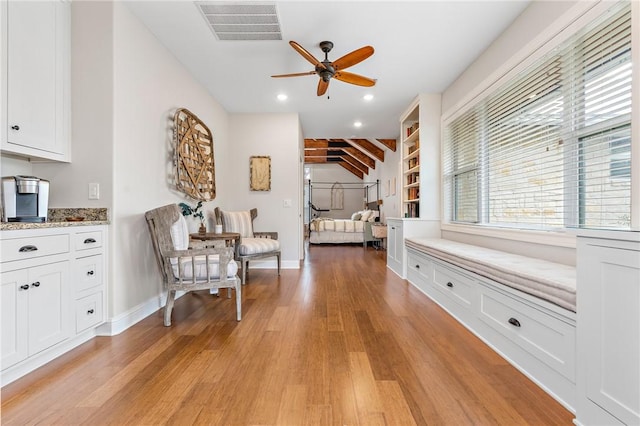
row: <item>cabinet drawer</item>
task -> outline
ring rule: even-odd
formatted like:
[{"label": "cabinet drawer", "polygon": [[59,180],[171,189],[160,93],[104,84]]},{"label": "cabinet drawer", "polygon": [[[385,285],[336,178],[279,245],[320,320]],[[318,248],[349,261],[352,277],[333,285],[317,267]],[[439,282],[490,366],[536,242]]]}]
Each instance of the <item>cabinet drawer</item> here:
[{"label": "cabinet drawer", "polygon": [[96,255],[77,259],[75,265],[75,279],[76,291],[80,292],[96,286],[103,285],[103,255]]},{"label": "cabinet drawer", "polygon": [[407,280],[425,292],[427,292],[427,286],[430,285],[430,271],[431,261],[410,250],[409,249],[407,257]]},{"label": "cabinet drawer", "polygon": [[573,382],[575,381],[575,327],[555,317],[518,300],[484,285],[480,285],[480,318],[492,328],[500,333],[535,357]]},{"label": "cabinet drawer", "polygon": [[7,262],[34,258],[51,255],[64,253],[68,253],[70,246],[68,233],[58,235],[49,235],[24,238],[5,239],[0,242],[0,249],[2,262]]},{"label": "cabinet drawer", "polygon": [[79,333],[89,328],[102,323],[103,319],[103,304],[102,300],[103,294],[102,292],[98,292],[81,299],[76,302],[76,332]]},{"label": "cabinet drawer", "polygon": [[85,250],[95,248],[102,247],[103,236],[102,231],[92,231],[90,232],[83,232],[75,234],[74,238],[74,242],[75,250]]},{"label": "cabinet drawer", "polygon": [[457,303],[467,308],[472,307],[476,292],[476,284],[474,280],[438,263],[434,263],[433,270],[433,286]]}]

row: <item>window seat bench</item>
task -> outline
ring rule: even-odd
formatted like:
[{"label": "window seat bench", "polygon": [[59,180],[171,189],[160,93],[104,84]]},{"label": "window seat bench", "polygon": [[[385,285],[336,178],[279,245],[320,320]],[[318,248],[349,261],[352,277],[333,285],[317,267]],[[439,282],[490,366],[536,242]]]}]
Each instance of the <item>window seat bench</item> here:
[{"label": "window seat bench", "polygon": [[553,303],[571,311],[576,312],[576,271],[575,267],[495,250],[456,242],[444,239],[430,238],[415,238],[406,240],[406,246],[453,264],[499,283],[503,284]]},{"label": "window seat bench", "polygon": [[405,239],[407,251],[407,280],[439,305],[504,358],[526,375],[569,410],[575,413],[576,337],[576,273],[574,267],[443,239],[414,237]]}]

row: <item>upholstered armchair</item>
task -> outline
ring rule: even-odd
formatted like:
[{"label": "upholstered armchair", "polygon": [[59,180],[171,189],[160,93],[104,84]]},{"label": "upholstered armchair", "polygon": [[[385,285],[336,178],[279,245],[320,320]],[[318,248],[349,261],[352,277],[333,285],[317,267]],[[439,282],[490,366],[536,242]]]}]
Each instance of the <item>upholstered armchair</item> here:
[{"label": "upholstered armchair", "polygon": [[228,297],[231,297],[231,289],[235,289],[236,297],[236,320],[241,321],[241,289],[240,280],[237,274],[238,267],[234,259],[234,253],[232,247],[189,249],[189,234],[186,221],[181,212],[180,207],[176,204],[171,204],[148,211],[145,215],[154,249],[155,254],[163,280],[168,292],[164,310],[164,326],[171,326],[171,315],[175,298],[175,294],[178,290],[187,292],[199,290],[209,290],[212,294],[223,288],[228,288]]},{"label": "upholstered armchair", "polygon": [[253,221],[257,216],[257,209],[252,209],[248,211],[223,211],[216,207],[214,211],[217,222],[222,224],[223,232],[233,232],[240,233],[241,238],[239,246],[236,249],[236,258],[241,264],[241,282],[245,285],[248,266],[250,260],[262,258],[273,257],[277,257],[277,269],[278,275],[280,275],[281,261],[281,254],[279,241],[277,232],[254,232],[253,227]]}]

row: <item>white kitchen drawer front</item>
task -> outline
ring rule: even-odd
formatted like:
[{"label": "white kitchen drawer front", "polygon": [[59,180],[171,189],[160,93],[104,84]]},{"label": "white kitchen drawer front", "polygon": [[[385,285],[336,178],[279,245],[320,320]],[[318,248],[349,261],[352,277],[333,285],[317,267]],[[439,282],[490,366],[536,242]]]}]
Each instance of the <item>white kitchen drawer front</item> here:
[{"label": "white kitchen drawer front", "polygon": [[103,292],[98,292],[81,299],[76,302],[76,332],[79,333],[99,324],[103,321]]},{"label": "white kitchen drawer front", "polygon": [[507,337],[535,357],[573,382],[575,381],[575,357],[576,331],[575,327],[555,317],[518,300],[484,285],[480,285],[480,318],[492,328]]},{"label": "white kitchen drawer front", "polygon": [[68,253],[70,248],[69,234],[59,234],[57,235],[49,235],[23,238],[3,239],[0,243],[2,262],[7,262],[30,259],[45,256],[53,255],[57,254]]},{"label": "white kitchen drawer front", "polygon": [[476,282],[472,279],[456,272],[449,268],[434,262],[433,271],[433,283],[435,287],[457,303],[467,308],[471,309],[476,296]]},{"label": "white kitchen drawer front", "polygon": [[85,250],[95,248],[102,247],[103,237],[102,231],[93,231],[87,232],[77,233],[74,238],[75,242],[75,250]]},{"label": "white kitchen drawer front", "polygon": [[76,259],[75,272],[76,273],[75,280],[76,291],[80,292],[103,284],[103,255],[96,255]]}]

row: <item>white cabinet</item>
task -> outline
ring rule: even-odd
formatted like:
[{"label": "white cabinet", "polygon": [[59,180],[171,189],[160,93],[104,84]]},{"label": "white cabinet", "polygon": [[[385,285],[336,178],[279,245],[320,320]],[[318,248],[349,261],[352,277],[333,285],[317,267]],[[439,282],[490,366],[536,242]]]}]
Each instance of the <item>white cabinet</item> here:
[{"label": "white cabinet", "polygon": [[64,261],[10,272],[2,275],[2,369],[6,368],[64,340],[71,335],[70,292],[68,279],[69,271],[69,261]]},{"label": "white cabinet", "polygon": [[407,273],[407,251],[404,242],[405,238],[420,236],[424,237],[439,238],[441,234],[440,231],[440,221],[436,220],[424,220],[412,218],[387,218],[387,266],[402,278],[405,278]]},{"label": "white cabinet", "polygon": [[398,219],[387,219],[387,266],[391,269],[398,275],[402,276],[402,269],[403,257],[402,252],[404,244],[403,239],[402,220]]},{"label": "white cabinet", "polygon": [[70,1],[11,1],[0,3],[0,24],[2,67],[2,106],[1,147],[3,151],[35,158],[62,161],[69,161],[70,117]]},{"label": "white cabinet", "polygon": [[577,302],[578,346],[578,396],[577,419],[580,425],[619,424],[635,425],[640,424],[640,232],[596,231],[581,231],[578,237],[577,260],[578,297]]},{"label": "white cabinet", "polygon": [[2,384],[9,383],[95,335],[95,328],[105,321],[105,302],[106,226],[79,226],[70,227],[0,231],[1,279],[2,288],[1,293],[1,352]]}]

